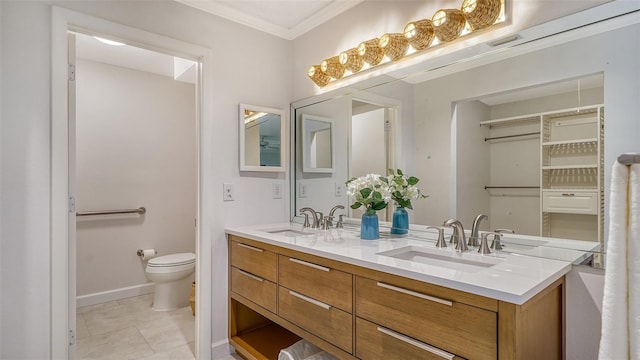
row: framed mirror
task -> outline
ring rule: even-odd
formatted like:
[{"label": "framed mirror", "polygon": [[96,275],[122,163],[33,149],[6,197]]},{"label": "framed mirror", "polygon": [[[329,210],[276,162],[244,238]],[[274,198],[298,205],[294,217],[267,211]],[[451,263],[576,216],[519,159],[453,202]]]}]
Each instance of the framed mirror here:
[{"label": "framed mirror", "polygon": [[331,119],[307,114],[303,114],[301,118],[301,128],[303,160],[303,172],[318,173],[334,173],[333,129],[333,123]]},{"label": "framed mirror", "polygon": [[240,171],[285,172],[285,123],[282,110],[244,104],[240,104],[239,109],[240,163]]}]

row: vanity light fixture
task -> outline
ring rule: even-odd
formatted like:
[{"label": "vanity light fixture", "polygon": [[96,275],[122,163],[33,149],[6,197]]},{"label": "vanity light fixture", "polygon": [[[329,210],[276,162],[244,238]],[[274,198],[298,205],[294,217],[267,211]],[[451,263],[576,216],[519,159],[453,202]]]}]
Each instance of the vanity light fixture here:
[{"label": "vanity light fixture", "polygon": [[358,53],[358,48],[353,48],[348,50],[341,52],[339,56],[339,61],[345,68],[353,73],[360,71],[364,64],[363,60]]},{"label": "vanity light fixture", "polygon": [[439,40],[443,42],[448,42],[454,40],[459,37],[465,26],[466,20],[461,10],[455,9],[441,9],[434,14],[432,20],[435,33]]},{"label": "vanity light fixture", "polygon": [[333,56],[333,57],[323,60],[320,65],[321,71],[334,79],[338,79],[342,78],[345,72],[345,67],[341,64],[338,56]]},{"label": "vanity light fixture", "polygon": [[379,45],[382,50],[387,57],[392,61],[396,61],[400,59],[405,55],[409,45],[407,38],[401,33],[387,33],[382,36],[379,41]]},{"label": "vanity light fixture", "polygon": [[501,0],[464,0],[461,9],[472,31],[473,30],[478,30],[489,26],[495,23],[500,14],[501,4]]},{"label": "vanity light fixture", "polygon": [[411,22],[406,25],[404,29],[404,34],[405,38],[409,41],[410,45],[417,51],[423,50],[430,46],[435,36],[433,25],[431,20],[427,19],[423,19],[417,21]]},{"label": "vanity light fixture", "polygon": [[313,65],[308,68],[308,69],[307,73],[309,78],[315,83],[319,86],[322,87],[327,85],[331,79],[331,77],[323,72],[321,69],[320,65]]},{"label": "vanity light fixture", "polygon": [[378,65],[382,60],[385,55],[379,45],[379,38],[375,38],[363,42],[359,44],[358,49],[358,53],[362,58],[365,62],[372,66]]},{"label": "vanity light fixture", "polygon": [[[322,61],[320,65],[312,65],[308,70],[308,77],[320,87],[325,87],[330,81],[343,78],[347,70],[354,74],[362,70],[365,62],[372,68],[381,63],[385,56],[391,61],[397,61],[414,51],[422,51],[437,44],[449,42],[474,31],[505,21],[504,7],[507,0],[464,0],[460,9],[440,9],[429,19],[424,19],[408,23],[402,33],[386,33],[379,38],[374,38],[360,43],[356,48],[352,48]],[[518,39],[519,35],[494,41],[490,46],[497,46]],[[409,49],[410,45],[413,51]]]},{"label": "vanity light fixture", "polygon": [[267,115],[267,113],[265,112],[257,112],[248,110],[244,110],[244,115],[245,119],[244,120],[245,124],[247,124],[257,120]]}]

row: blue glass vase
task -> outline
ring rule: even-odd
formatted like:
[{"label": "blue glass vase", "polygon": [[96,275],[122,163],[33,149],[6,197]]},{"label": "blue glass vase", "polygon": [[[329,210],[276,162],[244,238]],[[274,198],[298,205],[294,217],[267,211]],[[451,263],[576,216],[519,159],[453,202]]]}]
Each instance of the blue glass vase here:
[{"label": "blue glass vase", "polygon": [[390,229],[391,234],[396,234],[401,235],[408,234],[409,223],[408,214],[407,210],[401,206],[397,206],[393,213],[393,217],[392,226],[391,231]]},{"label": "blue glass vase", "polygon": [[378,217],[375,211],[367,211],[362,215],[361,224],[361,239],[366,240],[374,240],[379,239],[379,226]]}]

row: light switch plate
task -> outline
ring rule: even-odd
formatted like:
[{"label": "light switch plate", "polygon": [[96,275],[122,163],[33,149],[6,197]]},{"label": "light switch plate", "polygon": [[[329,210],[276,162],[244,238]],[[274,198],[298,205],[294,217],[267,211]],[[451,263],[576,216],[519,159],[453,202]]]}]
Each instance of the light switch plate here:
[{"label": "light switch plate", "polygon": [[273,186],[272,189],[273,199],[282,199],[283,195],[282,192],[283,192],[282,188],[283,189],[282,183],[278,182],[276,182],[271,185]]},{"label": "light switch plate", "polygon": [[226,201],[234,201],[235,199],[234,186],[232,183],[224,183],[223,186],[223,200]]},{"label": "light switch plate", "polygon": [[301,198],[306,198],[307,196],[307,188],[306,184],[302,183],[299,183],[299,187],[298,196]]},{"label": "light switch plate", "polygon": [[339,182],[336,182],[335,185],[335,197],[341,197],[343,196],[344,188],[344,184]]}]

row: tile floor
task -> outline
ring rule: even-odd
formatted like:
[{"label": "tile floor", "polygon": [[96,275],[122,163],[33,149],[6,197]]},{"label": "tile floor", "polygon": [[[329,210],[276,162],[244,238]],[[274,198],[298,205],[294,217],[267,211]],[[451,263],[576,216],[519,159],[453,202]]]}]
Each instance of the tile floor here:
[{"label": "tile floor", "polygon": [[79,308],[77,310],[77,326],[76,359],[104,359],[189,360],[194,359],[195,347],[195,319],[191,312],[190,306],[174,310],[159,312],[153,311],[150,306],[154,295],[150,294]]}]

